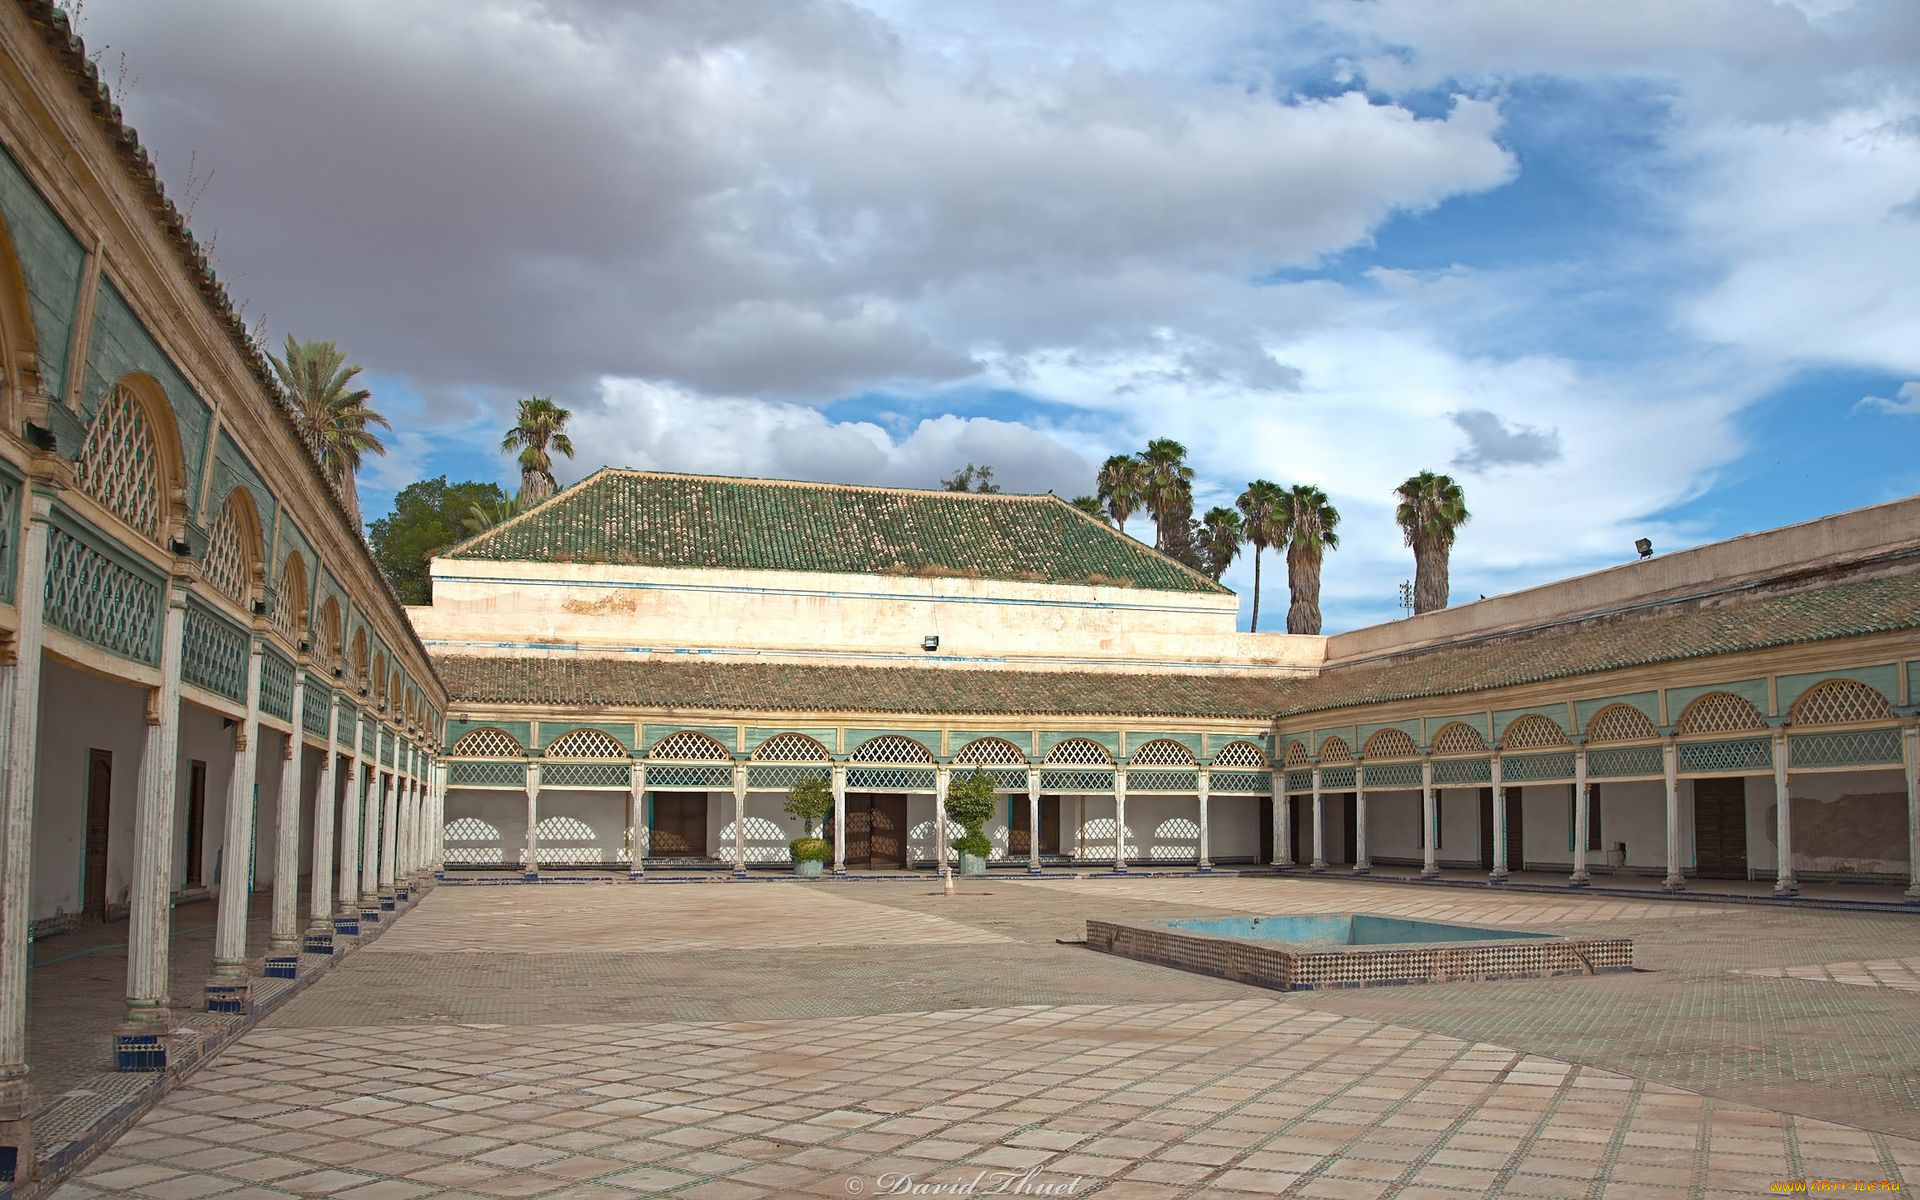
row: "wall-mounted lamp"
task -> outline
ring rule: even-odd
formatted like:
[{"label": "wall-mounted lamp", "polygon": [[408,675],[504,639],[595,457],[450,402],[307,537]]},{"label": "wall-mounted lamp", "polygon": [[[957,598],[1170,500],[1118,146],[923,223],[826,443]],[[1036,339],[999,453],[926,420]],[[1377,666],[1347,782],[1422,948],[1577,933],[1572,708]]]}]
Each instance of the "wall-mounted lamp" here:
[{"label": "wall-mounted lamp", "polygon": [[927,635],[923,637],[921,644],[923,651],[932,652],[938,650],[940,645],[940,639],[938,635]]},{"label": "wall-mounted lamp", "polygon": [[57,450],[57,437],[51,429],[30,421],[25,423],[24,432],[27,440],[36,450],[50,452]]},{"label": "wall-mounted lamp", "polygon": [[1653,544],[1649,538],[1643,537],[1635,541],[1634,546],[1640,558],[1644,560],[1651,557],[1653,553]]},{"label": "wall-mounted lamp", "polygon": [[179,557],[187,557],[191,555],[191,544],[184,538],[176,537],[170,540],[169,547],[170,552]]},{"label": "wall-mounted lamp", "polygon": [[332,676],[335,678],[340,678],[344,676],[344,668],[340,666],[336,666],[332,668]]},{"label": "wall-mounted lamp", "polygon": [[252,614],[256,616],[265,616],[268,611],[268,606],[266,601],[262,598],[257,598],[252,601],[250,606]]}]

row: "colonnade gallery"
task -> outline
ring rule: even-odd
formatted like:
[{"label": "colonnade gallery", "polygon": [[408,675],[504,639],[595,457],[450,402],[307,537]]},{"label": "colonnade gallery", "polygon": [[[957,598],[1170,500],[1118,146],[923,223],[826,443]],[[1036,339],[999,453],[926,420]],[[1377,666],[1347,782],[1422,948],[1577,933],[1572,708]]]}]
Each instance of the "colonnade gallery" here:
[{"label": "colonnade gallery", "polygon": [[[155,1069],[184,1013],[245,1005],[247,894],[272,892],[269,973],[363,933],[418,879],[611,871],[623,879],[790,872],[785,790],[807,776],[832,786],[830,878],[929,867],[954,773],[986,771],[1000,799],[987,829],[994,871],[1295,870],[1552,875],[1572,886],[1644,874],[1680,889],[1707,880],[1847,879],[1915,895],[1916,703],[1920,701],[1920,501],[1901,501],[1329,638],[1236,633],[1237,596],[1052,497],[969,495],[605,470],[434,562],[434,605],[404,610],[381,578],[342,498],[301,443],[269,367],[62,14],[44,0],[8,0],[0,6],[0,702],[0,1143],[22,1145],[32,1106],[25,1051],[28,945],[98,921],[126,920],[127,982],[118,1064]],[[212,896],[218,922],[204,994],[178,994],[169,957],[175,904]]]}]

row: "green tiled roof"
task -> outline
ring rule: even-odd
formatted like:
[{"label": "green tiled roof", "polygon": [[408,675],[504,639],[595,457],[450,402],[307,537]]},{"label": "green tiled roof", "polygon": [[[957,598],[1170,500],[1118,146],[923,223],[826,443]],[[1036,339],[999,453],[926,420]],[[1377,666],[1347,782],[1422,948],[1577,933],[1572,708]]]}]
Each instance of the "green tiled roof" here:
[{"label": "green tiled roof", "polygon": [[1920,572],[1759,595],[1740,593],[1684,604],[1664,605],[1618,616],[1558,625],[1538,632],[1510,634],[1384,657],[1375,661],[1335,667],[1275,694],[1279,715],[1291,715],[1386,701],[1464,693],[1627,668],[1869,634],[1920,629]]},{"label": "green tiled roof", "polygon": [[525,514],[448,552],[447,559],[599,563],[681,568],[780,570],[934,577],[970,577],[1058,584],[1089,584],[1196,593],[1227,593],[1220,585],[1081,513],[1056,497],[971,494],[687,475],[604,469]]},{"label": "green tiled roof", "polygon": [[1271,711],[1275,682],[1253,677],[1071,673],[935,668],[873,668],[802,664],[726,663],[580,657],[492,657],[449,655],[435,658],[437,671],[454,696],[453,705],[531,704],[556,707],[714,709],[742,711],[838,710],[875,713],[1124,715],[1196,717],[1245,717]]}]

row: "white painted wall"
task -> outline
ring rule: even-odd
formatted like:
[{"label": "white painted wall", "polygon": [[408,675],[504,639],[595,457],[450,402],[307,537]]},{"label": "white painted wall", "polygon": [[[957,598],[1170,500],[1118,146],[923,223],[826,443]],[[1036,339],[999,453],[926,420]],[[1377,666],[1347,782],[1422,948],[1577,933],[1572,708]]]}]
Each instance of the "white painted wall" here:
[{"label": "white painted wall", "polygon": [[174,887],[176,891],[186,886],[187,847],[186,840],[189,821],[190,763],[196,759],[208,763],[202,836],[202,884],[214,889],[228,876],[222,858],[228,793],[234,762],[234,729],[223,725],[223,717],[184,701],[181,705],[178,782],[174,844]]},{"label": "white painted wall", "polygon": [[571,865],[595,865],[627,862],[625,838],[629,793],[621,791],[542,788],[539,795],[538,855],[542,869]]},{"label": "white painted wall", "polygon": [[1369,856],[1375,860],[1394,860],[1416,864],[1424,861],[1424,851],[1420,842],[1421,794],[1418,790],[1369,790],[1367,794],[1367,826]]},{"label": "white painted wall", "polygon": [[1209,853],[1214,862],[1258,862],[1261,855],[1259,834],[1260,822],[1259,809],[1269,803],[1269,797],[1236,794],[1212,795],[1209,799]]},{"label": "white painted wall", "polygon": [[[1595,784],[1599,798],[1596,805],[1601,812],[1601,851],[1592,853],[1590,869],[1605,869],[1607,854],[1618,842],[1626,845],[1626,872],[1631,873],[1666,871],[1665,790],[1661,780],[1619,782],[1601,781]],[[1691,865],[1691,804],[1686,783],[1682,784],[1682,860]]]},{"label": "white painted wall", "polygon": [[[258,891],[274,886],[278,878],[277,837],[280,780],[286,764],[282,757],[288,736],[278,731],[261,728],[256,743],[254,854],[253,887]],[[295,862],[295,879],[297,887],[298,866]]]},{"label": "white painted wall", "polygon": [[1444,866],[1470,867],[1476,869],[1480,867],[1479,789],[1475,787],[1448,787],[1436,789],[1439,806],[1440,837],[1437,852],[1438,861]]},{"label": "white painted wall", "polygon": [[103,748],[113,754],[106,896],[109,906],[125,906],[131,882],[133,818],[145,731],[145,690],[72,669],[48,659],[43,666],[36,765],[31,916],[36,920],[78,910],[83,902],[84,848],[88,749]]},{"label": "white painted wall", "polygon": [[[1790,780],[1793,807],[1795,872],[1844,874],[1879,873],[1906,875],[1909,870],[1905,783],[1898,769],[1793,775]],[[1773,830],[1775,816],[1770,779],[1763,791],[1749,787],[1749,862],[1757,869],[1769,873],[1775,864]],[[1765,797],[1764,803],[1755,799],[1757,793]]]},{"label": "white painted wall", "polygon": [[446,861],[451,865],[511,865],[522,862],[526,838],[526,800],[524,791],[493,790],[450,787],[445,798],[445,831]]}]

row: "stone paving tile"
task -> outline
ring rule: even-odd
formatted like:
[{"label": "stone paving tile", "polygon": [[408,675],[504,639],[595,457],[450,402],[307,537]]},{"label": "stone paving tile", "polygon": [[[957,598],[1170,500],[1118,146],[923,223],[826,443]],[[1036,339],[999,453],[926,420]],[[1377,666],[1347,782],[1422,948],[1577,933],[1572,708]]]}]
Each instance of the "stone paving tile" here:
[{"label": "stone paving tile", "polygon": [[1745,970],[1740,973],[1766,977],[1812,980],[1848,985],[1887,988],[1905,991],[1920,991],[1920,957],[1858,962],[1834,962],[1800,966]]},{"label": "stone paving tile", "polygon": [[[409,918],[368,948],[370,954],[459,953],[556,953],[585,948],[604,954],[666,953],[708,949],[769,949],[829,946],[958,945],[1000,942],[1004,937],[926,913],[910,916],[848,898],[821,885],[705,883],[683,885],[445,888],[425,897]],[[637,906],[648,915],[644,923],[633,920]]]},{"label": "stone paving tile", "polygon": [[[262,1064],[297,1068],[323,1093],[384,1099],[409,1090],[414,1073],[456,1074],[477,1097],[530,1092],[550,1118],[599,1106],[601,1076],[648,1081],[660,1110],[609,1119],[618,1150],[587,1156],[553,1144],[571,1131],[549,1119],[476,1119],[497,1137],[491,1150],[459,1137],[419,1142],[415,1161],[384,1164],[364,1133],[273,1155],[309,1169],[276,1176],[270,1187],[296,1195],[414,1196],[454,1189],[490,1196],[579,1196],[587,1185],[652,1195],[847,1194],[850,1177],[873,1189],[900,1174],[923,1180],[1032,1174],[1036,1183],[1082,1180],[1082,1194],[1126,1195],[1115,1183],[1151,1184],[1179,1197],[1243,1191],[1318,1197],[1407,1194],[1418,1184],[1528,1195],[1604,1194],[1613,1183],[1702,1195],[1825,1171],[1920,1182],[1920,1142],[1683,1092],[1600,1069],[1251,996],[1230,1002],[1047,1006],[706,1025],[425,1026],[258,1030],[150,1114],[139,1129],[67,1191],[72,1197],[215,1195],[260,1181],[248,1158],[224,1161],[210,1151],[258,1143],[275,1127],[224,1082]],[[445,1114],[429,1102],[388,1109],[383,1128],[434,1127]],[[738,1114],[768,1118],[756,1132],[714,1128]],[[1634,1142],[1649,1133],[1673,1143],[1663,1160]],[[692,1147],[673,1136],[695,1126],[721,1135]],[[177,1122],[187,1114],[213,1116],[219,1124],[186,1131]],[[1192,1112],[1191,1123],[1160,1120],[1168,1108]]]}]

